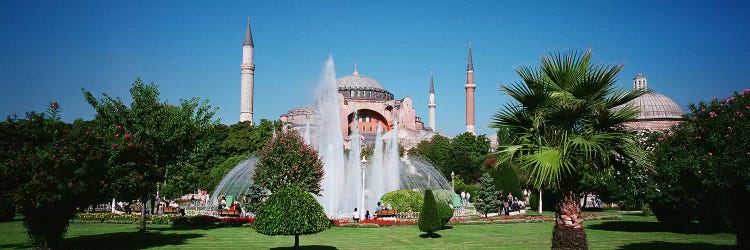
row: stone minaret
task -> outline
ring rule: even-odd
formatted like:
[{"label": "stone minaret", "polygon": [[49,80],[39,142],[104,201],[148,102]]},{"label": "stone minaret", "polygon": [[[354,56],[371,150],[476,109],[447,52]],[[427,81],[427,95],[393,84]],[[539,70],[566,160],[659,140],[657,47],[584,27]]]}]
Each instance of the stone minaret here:
[{"label": "stone minaret", "polygon": [[474,106],[475,102],[475,92],[476,86],[474,82],[474,74],[472,57],[471,46],[471,41],[469,44],[468,62],[467,75],[467,81],[465,85],[466,95],[466,131],[475,134],[475,110]]},{"label": "stone minaret", "polygon": [[243,44],[243,55],[241,67],[241,105],[240,122],[249,121],[252,125],[253,119],[253,106],[254,84],[254,74],[255,66],[253,63],[253,52],[254,48],[250,25],[250,20],[248,17],[248,24],[245,38]]},{"label": "stone minaret", "polygon": [[435,122],[435,107],[436,109],[435,96],[434,90],[433,75],[431,70],[430,75],[430,82],[429,101],[428,105],[429,111],[429,127],[433,129],[433,131],[437,131],[436,125]]},{"label": "stone minaret", "polygon": [[647,80],[646,76],[641,73],[638,73],[633,79],[633,85],[634,89],[647,89]]}]

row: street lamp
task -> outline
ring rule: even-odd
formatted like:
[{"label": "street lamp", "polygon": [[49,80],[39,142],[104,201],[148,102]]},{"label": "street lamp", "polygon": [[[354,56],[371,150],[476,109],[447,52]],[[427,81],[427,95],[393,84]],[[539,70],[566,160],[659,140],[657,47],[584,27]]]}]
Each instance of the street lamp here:
[{"label": "street lamp", "polygon": [[453,193],[455,193],[455,180],[454,182],[455,176],[455,174],[452,170],[451,174],[452,190]]},{"label": "street lamp", "polygon": [[[364,156],[362,156],[361,165],[362,179],[361,198],[362,196],[361,201],[360,214],[362,214],[365,209],[365,183],[366,169],[366,165],[367,161]],[[362,217],[361,215],[360,218]]]}]

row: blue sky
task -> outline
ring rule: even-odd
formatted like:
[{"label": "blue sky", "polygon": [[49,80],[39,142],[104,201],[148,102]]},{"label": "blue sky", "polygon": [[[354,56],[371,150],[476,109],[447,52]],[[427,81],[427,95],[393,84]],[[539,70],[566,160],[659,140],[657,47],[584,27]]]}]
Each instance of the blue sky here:
[{"label": "blue sky", "polygon": [[0,115],[44,110],[48,101],[58,101],[63,109],[63,120],[92,119],[93,111],[83,99],[80,88],[127,99],[129,86],[137,77],[160,84],[161,97],[175,104],[179,98],[202,97],[220,109],[217,115],[225,125],[236,123],[239,117],[241,47],[247,18],[251,16],[255,48],[255,119],[276,119],[291,108],[311,102],[323,65],[329,54],[334,57],[338,77],[351,73],[356,62],[359,72],[377,80],[398,98],[413,97],[418,114],[426,121],[430,69],[434,72],[437,107],[437,127],[451,137],[464,131],[464,89],[468,42],[472,41],[477,91],[477,129],[479,133],[493,133],[487,126],[492,116],[509,98],[500,94],[496,87],[518,80],[514,67],[521,65],[537,65],[540,56],[551,51],[592,48],[595,62],[625,65],[618,81],[619,86],[630,89],[633,75],[642,71],[649,79],[649,87],[670,97],[684,108],[691,102],[730,95],[732,91],[749,88],[750,4],[746,1],[371,1],[0,1]]}]

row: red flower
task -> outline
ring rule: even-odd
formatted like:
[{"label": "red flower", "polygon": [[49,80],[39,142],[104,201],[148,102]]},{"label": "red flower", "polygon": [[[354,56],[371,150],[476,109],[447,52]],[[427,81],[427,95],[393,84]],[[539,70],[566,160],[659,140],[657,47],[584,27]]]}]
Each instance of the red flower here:
[{"label": "red flower", "polygon": [[713,111],[712,110],[709,114],[709,115],[711,118],[716,117],[716,113]]},{"label": "red flower", "polygon": [[131,138],[131,134],[127,133],[123,135],[125,136],[124,137],[127,139]]},{"label": "red flower", "polygon": [[116,125],[116,129],[118,129],[118,130],[122,128],[122,126],[120,125]]},{"label": "red flower", "polygon": [[116,133],[115,136],[115,138],[119,138],[119,133]]}]

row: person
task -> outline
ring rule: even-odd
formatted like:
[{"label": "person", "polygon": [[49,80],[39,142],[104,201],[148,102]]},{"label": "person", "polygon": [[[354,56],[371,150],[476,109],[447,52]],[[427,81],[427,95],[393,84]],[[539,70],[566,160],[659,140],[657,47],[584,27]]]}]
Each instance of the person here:
[{"label": "person", "polygon": [[192,206],[196,206],[197,205],[196,202],[195,195],[192,195],[191,198],[191,202]]},{"label": "person", "polygon": [[359,217],[360,219],[359,214],[357,208],[354,208],[354,210],[352,214],[352,215],[354,222],[358,223],[359,221]]},{"label": "person", "polygon": [[523,190],[524,203],[528,203],[530,198],[530,192],[531,194],[530,190],[526,189]]},{"label": "person", "polygon": [[389,202],[386,206],[386,210],[392,210],[392,207],[390,203]]},{"label": "person", "polygon": [[467,198],[466,200],[466,195],[465,191],[462,191],[460,194],[461,198],[461,202],[462,206],[466,206]]},{"label": "person", "polygon": [[371,216],[369,210],[366,210],[365,217],[366,220],[369,220]]},{"label": "person", "polygon": [[381,202],[378,202],[377,204],[376,211],[379,211],[384,209]]},{"label": "person", "polygon": [[219,204],[218,209],[225,209],[227,204],[226,203],[226,199],[222,194],[219,198]]},{"label": "person", "polygon": [[470,202],[470,195],[471,197],[470,193],[467,192],[466,195],[466,205],[467,207]]}]

